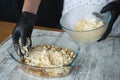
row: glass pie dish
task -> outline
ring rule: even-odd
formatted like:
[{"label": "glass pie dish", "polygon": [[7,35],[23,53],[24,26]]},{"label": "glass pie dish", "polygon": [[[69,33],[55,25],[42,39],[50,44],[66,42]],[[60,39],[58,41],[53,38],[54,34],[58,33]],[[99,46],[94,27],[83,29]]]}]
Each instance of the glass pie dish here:
[{"label": "glass pie dish", "polygon": [[17,54],[12,44],[10,46],[7,50],[10,55],[15,62],[16,62],[20,69],[21,69],[25,72],[31,74],[35,76],[44,77],[60,77],[68,75],[71,71],[73,71],[75,67],[79,66],[81,65],[76,63],[78,62],[80,57],[77,56],[80,54],[80,45],[79,45],[75,42],[68,38],[60,36],[48,35],[39,35],[37,36],[33,36],[31,37],[32,41],[32,46],[45,45],[51,45],[58,46],[62,48],[65,48],[69,50],[74,52],[75,55],[71,62],[66,65],[61,66],[49,67],[48,66],[46,67],[47,66],[43,67],[33,66],[26,64],[21,61],[21,57],[17,55]]}]

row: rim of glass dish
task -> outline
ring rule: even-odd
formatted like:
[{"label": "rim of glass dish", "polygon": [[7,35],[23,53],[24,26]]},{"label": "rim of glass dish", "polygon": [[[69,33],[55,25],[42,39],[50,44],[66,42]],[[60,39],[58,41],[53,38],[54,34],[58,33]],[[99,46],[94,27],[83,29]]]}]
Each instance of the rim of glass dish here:
[{"label": "rim of glass dish", "polygon": [[[60,22],[61,27],[65,30],[65,29],[70,31],[77,32],[88,32],[96,30],[101,28],[104,27],[105,24],[100,27],[90,30],[82,31],[76,31],[72,29],[69,29],[67,25],[65,28],[65,25],[61,24],[64,22],[62,21],[64,16],[68,14],[68,13],[76,8],[80,8],[78,7],[76,7],[71,9],[61,17]],[[107,21],[108,24],[111,18],[111,14],[108,10],[108,12],[105,12],[110,14],[108,15],[109,17]]]},{"label": "rim of glass dish", "polygon": [[[7,51],[14,60],[21,65],[26,66],[33,68],[39,69],[43,68],[47,69],[52,68],[58,68],[67,67],[80,66],[80,64],[71,64],[75,62],[74,61],[77,59],[79,52],[80,54],[80,46],[81,45],[77,44],[78,43],[68,38],[63,36],[49,35],[38,35],[36,36],[32,36],[32,37],[45,36],[59,37],[61,37],[69,40],[73,42],[77,45],[78,49],[76,53],[76,55],[72,62],[69,64],[65,66],[61,66],[53,67],[41,67],[33,66],[26,64],[25,64],[21,62],[13,56],[11,52],[8,51],[11,49],[8,49],[12,47],[11,46],[13,47],[12,43],[10,46],[7,50]],[[13,52],[16,52],[15,49],[13,49]],[[18,53],[16,53],[16,54],[17,54]],[[19,55],[18,54],[18,56],[19,56]]]}]

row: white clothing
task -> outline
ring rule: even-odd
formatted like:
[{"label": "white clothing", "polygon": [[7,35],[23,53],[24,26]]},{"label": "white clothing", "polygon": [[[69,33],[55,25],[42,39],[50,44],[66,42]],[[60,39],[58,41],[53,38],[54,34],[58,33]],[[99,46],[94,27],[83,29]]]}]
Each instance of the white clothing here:
[{"label": "white clothing", "polygon": [[[95,7],[96,10],[101,10],[104,6],[113,1],[114,0],[64,0],[64,3],[62,15],[63,15],[68,11],[73,8],[78,7],[86,6],[90,6],[93,7],[91,6]],[[120,16],[116,21],[113,26],[113,28],[110,34],[110,36],[120,36]],[[89,9],[89,8],[88,7],[88,9]]]}]

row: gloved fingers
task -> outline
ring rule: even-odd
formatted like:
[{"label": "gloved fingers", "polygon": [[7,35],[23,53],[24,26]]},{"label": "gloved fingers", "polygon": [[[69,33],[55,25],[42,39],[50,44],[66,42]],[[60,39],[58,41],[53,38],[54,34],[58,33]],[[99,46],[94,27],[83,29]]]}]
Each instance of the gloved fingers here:
[{"label": "gloved fingers", "polygon": [[18,42],[19,40],[20,35],[16,32],[12,33],[12,35],[13,46],[14,46],[16,52],[18,52],[19,44]]},{"label": "gloved fingers", "polygon": [[19,38],[20,40],[20,35],[16,33],[14,33],[12,37],[13,41],[13,44],[16,52],[21,58],[23,55],[20,49]]},{"label": "gloved fingers", "polygon": [[28,30],[30,31],[26,33],[27,35],[26,34],[27,38],[27,41],[26,46],[27,44],[27,48],[28,52],[30,48],[31,48],[32,44],[31,36],[32,32],[32,28],[31,30]]},{"label": "gloved fingers", "polygon": [[15,48],[18,48],[19,44],[18,42],[19,38],[13,38],[13,44]]},{"label": "gloved fingers", "polygon": [[17,32],[13,32],[12,35],[13,44],[15,47],[18,46],[18,41],[20,36]]},{"label": "gloved fingers", "polygon": [[27,55],[30,47],[31,47],[31,38],[27,36],[29,35],[27,33],[25,34],[26,33],[21,33],[21,38],[19,40],[20,53],[24,54],[22,55]]},{"label": "gloved fingers", "polygon": [[26,54],[27,54],[32,45],[31,37],[27,37],[26,49]]},{"label": "gloved fingers", "polygon": [[112,30],[112,26],[108,26],[110,27],[108,28],[107,29],[103,35],[97,42],[99,42],[107,38],[107,37],[111,31]]},{"label": "gloved fingers", "polygon": [[32,44],[31,36],[32,32],[32,30],[28,33],[27,34],[27,40],[28,40],[27,44],[30,46],[27,47],[31,48]]},{"label": "gloved fingers", "polygon": [[104,13],[111,10],[112,8],[112,6],[110,2],[108,5],[104,6],[100,12],[100,13]]},{"label": "gloved fingers", "polygon": [[23,32],[21,32],[21,37],[19,39],[19,50],[21,51],[19,51],[22,55],[26,55],[24,54],[28,53],[27,44],[27,38],[25,33]]},{"label": "gloved fingers", "polygon": [[119,15],[120,14],[113,12],[115,11],[111,11],[111,15],[112,15],[111,19],[109,23],[109,26],[113,26],[114,22],[115,22]]},{"label": "gloved fingers", "polygon": [[102,40],[106,39],[107,35],[108,36],[112,29],[112,27],[115,21],[118,17],[118,15],[113,12],[111,12],[112,16],[107,29],[103,35],[98,41],[98,42]]},{"label": "gloved fingers", "polygon": [[31,37],[28,37],[28,41],[27,45],[28,43],[28,48],[31,48],[32,44],[32,42]]},{"label": "gloved fingers", "polygon": [[26,44],[27,40],[26,42],[27,38],[26,33],[22,32],[21,33],[21,39],[19,43],[20,44],[22,45],[20,46],[26,46]]},{"label": "gloved fingers", "polygon": [[20,57],[23,57],[24,55],[21,51],[21,50],[20,46],[19,46],[17,51],[19,52],[17,52]]}]

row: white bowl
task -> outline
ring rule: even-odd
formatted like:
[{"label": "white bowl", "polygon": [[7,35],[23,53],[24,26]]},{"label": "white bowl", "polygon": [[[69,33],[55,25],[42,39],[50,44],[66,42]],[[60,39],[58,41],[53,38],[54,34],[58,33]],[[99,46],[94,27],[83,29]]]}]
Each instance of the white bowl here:
[{"label": "white bowl", "polygon": [[[77,7],[70,10],[62,16],[60,20],[60,24],[63,30],[65,30],[71,38],[75,41],[79,43],[88,43],[95,42],[100,39],[106,30],[111,17],[111,15],[108,11],[108,13],[100,14],[100,11],[95,9],[94,7],[87,6],[83,6],[81,7]],[[85,16],[88,16],[90,18],[94,18],[96,17],[102,20],[104,24],[104,25],[99,27],[92,30],[82,31],[78,31],[74,30],[75,24],[80,20],[84,19]],[[93,15],[90,15],[94,12],[98,13],[97,16]]]}]

